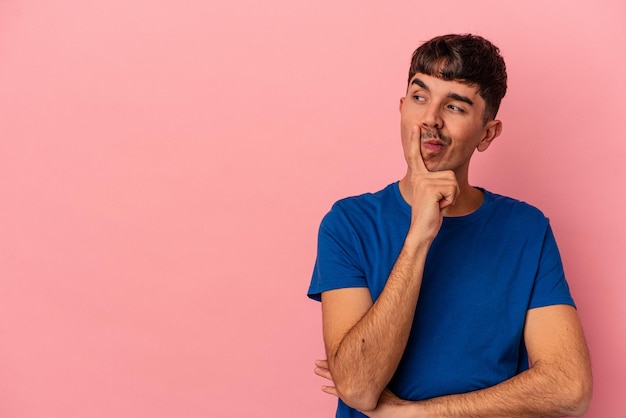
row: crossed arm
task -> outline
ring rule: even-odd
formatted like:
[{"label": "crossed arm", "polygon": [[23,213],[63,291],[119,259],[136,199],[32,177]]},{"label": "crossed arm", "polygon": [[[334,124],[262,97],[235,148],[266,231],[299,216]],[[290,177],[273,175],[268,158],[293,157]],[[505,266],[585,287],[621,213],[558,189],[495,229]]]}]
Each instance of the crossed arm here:
[{"label": "crossed arm", "polygon": [[[556,305],[528,310],[524,336],[531,363],[530,369],[512,378],[492,387],[477,391],[413,402],[401,400],[388,391],[383,392],[376,406],[371,410],[359,409],[371,418],[386,417],[478,417],[482,418],[491,417],[545,417],[582,416],[586,411],[590,402],[592,381],[589,358],[581,326],[574,308],[567,305]],[[325,362],[318,362],[316,373],[329,379],[333,378]],[[323,391],[340,396],[334,386],[324,386]]]}]

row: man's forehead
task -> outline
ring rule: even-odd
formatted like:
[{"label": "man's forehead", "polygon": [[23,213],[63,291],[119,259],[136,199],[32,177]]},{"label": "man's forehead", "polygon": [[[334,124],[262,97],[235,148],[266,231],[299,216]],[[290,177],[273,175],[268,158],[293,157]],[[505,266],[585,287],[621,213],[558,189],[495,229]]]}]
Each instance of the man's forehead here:
[{"label": "man's forehead", "polygon": [[462,80],[447,80],[421,73],[416,73],[409,83],[408,89],[414,87],[423,89],[431,93],[443,95],[449,98],[465,102],[473,106],[478,106],[481,110],[485,105],[484,98],[480,95],[479,90],[477,85],[463,82]]},{"label": "man's forehead", "polygon": [[421,73],[416,73],[409,82],[409,86],[414,85],[421,87],[428,90],[432,90],[432,89],[453,91],[456,90],[461,90],[466,94],[479,95],[478,85],[464,82],[463,80],[445,80],[441,78]]}]

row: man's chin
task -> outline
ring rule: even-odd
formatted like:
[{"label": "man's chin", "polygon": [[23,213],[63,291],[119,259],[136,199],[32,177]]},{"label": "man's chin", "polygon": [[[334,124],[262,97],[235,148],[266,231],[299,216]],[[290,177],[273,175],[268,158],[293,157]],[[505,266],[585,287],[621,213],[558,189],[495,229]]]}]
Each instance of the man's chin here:
[{"label": "man's chin", "polygon": [[435,157],[429,157],[431,158],[426,157],[425,159],[424,157],[424,163],[427,169],[431,172],[443,171],[448,169],[440,160],[439,158]]}]

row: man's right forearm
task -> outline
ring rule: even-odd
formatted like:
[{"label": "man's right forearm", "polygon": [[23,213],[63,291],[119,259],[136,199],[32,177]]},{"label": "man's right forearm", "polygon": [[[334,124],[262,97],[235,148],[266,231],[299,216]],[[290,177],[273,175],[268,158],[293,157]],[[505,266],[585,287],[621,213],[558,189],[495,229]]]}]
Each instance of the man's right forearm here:
[{"label": "man's right forearm", "polygon": [[[416,125],[411,128],[410,141],[406,145],[406,155],[408,166],[407,174],[400,182],[399,187],[404,199],[411,204],[411,224],[402,248],[383,290],[374,303],[362,294],[353,298],[335,298],[327,323],[324,296],[322,302],[324,322],[324,335],[329,366],[339,397],[350,406],[363,411],[374,410],[381,394],[393,376],[403,355],[411,330],[422,281],[425,261],[430,245],[438,233],[443,221],[443,212],[456,203],[460,190],[455,173],[449,169],[430,173],[421,154],[421,128]],[[353,304],[346,309],[342,308],[341,303]],[[473,190],[467,183],[466,189]],[[338,327],[333,321],[340,323]]]},{"label": "man's right forearm", "polygon": [[409,337],[421,284],[424,265],[430,241],[420,243],[409,234],[391,272],[385,287],[376,301],[360,320],[352,327],[336,346],[327,346],[327,351],[329,366],[334,377],[338,392],[343,401],[352,407],[362,410],[374,409],[381,394],[394,374],[403,354]]}]

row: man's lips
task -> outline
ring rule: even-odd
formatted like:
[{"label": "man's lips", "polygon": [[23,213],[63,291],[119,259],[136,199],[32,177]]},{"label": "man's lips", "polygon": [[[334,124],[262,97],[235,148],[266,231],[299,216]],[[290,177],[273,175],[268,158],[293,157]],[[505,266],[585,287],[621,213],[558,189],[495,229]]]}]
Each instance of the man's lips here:
[{"label": "man's lips", "polygon": [[423,142],[422,145],[425,149],[431,152],[439,152],[444,147],[444,143],[442,141],[436,140],[430,140]]},{"label": "man's lips", "polygon": [[431,153],[437,153],[441,151],[445,146],[450,144],[451,139],[438,130],[424,130],[421,134],[422,147],[427,151]]}]

